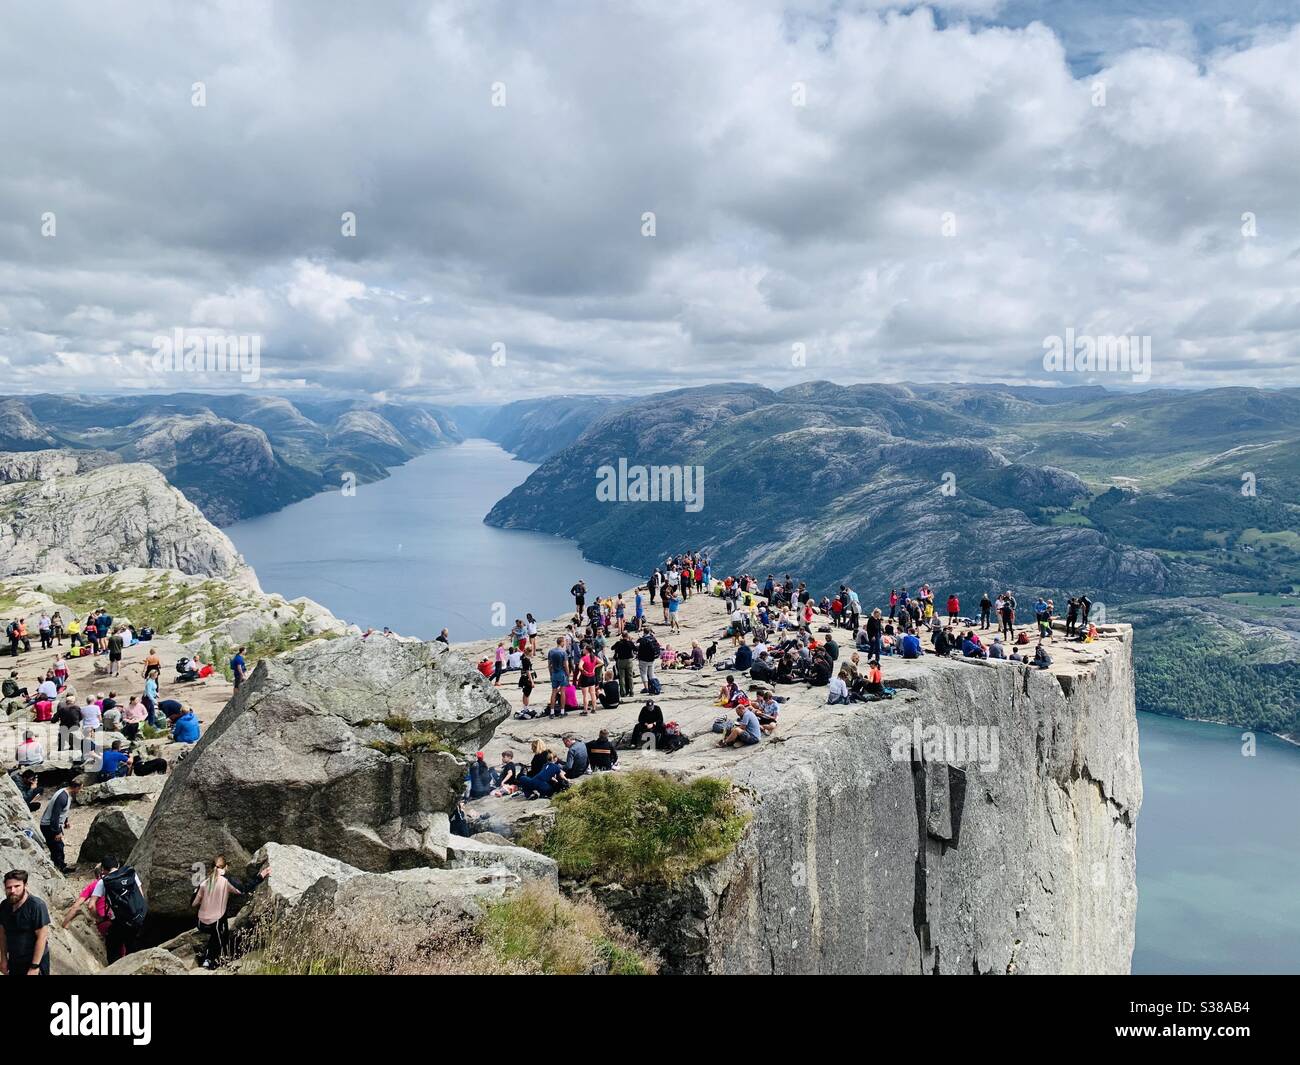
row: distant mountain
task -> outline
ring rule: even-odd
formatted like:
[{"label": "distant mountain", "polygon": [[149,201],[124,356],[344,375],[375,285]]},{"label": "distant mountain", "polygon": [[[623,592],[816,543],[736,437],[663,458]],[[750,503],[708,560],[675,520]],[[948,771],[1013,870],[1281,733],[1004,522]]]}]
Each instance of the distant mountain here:
[{"label": "distant mountain", "polygon": [[454,407],[449,410],[466,436],[478,436],[491,440],[524,461],[538,463],[575,442],[593,424],[612,410],[628,405],[631,401],[622,398],[606,396],[553,396],[543,398],[517,401],[498,407]]},{"label": "distant mountain", "polygon": [[[744,383],[683,390],[612,406],[491,509],[487,524],[566,535],[594,560],[639,571],[647,560],[688,545],[708,548],[723,571],[797,573],[823,594],[846,580],[874,603],[891,588],[926,581],[959,595],[969,610],[985,590],[1052,595],[1060,608],[1069,595],[1085,591],[1116,620],[1173,596],[1201,597],[1188,623],[1209,612],[1205,597],[1300,590],[1300,390],[1221,389],[1202,392],[1109,393],[1099,388],[838,385],[816,382],[776,391]],[[681,502],[599,502],[600,467],[616,467],[703,467],[703,506],[694,513]],[[1300,724],[1272,695],[1265,719]],[[1238,637],[1252,608],[1233,606]],[[1292,676],[1269,665],[1270,678]]]},{"label": "distant mountain", "polygon": [[218,526],[274,510],[324,490],[339,487],[348,473],[362,484],[386,477],[388,469],[430,449],[457,444],[463,439],[453,420],[443,410],[416,404],[371,404],[345,400],[296,403],[279,396],[178,394],[103,398],[46,395],[0,400],[0,450],[25,451],[58,447],[99,449],[156,467]]}]

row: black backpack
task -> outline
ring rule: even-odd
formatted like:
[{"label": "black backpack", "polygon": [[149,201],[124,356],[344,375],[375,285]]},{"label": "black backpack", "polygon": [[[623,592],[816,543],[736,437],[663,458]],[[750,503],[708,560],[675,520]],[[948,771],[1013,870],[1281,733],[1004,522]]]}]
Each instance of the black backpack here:
[{"label": "black backpack", "polygon": [[137,929],[142,927],[148,912],[148,906],[137,882],[136,873],[132,867],[127,866],[116,870],[103,876],[104,897],[113,914],[113,921]]}]

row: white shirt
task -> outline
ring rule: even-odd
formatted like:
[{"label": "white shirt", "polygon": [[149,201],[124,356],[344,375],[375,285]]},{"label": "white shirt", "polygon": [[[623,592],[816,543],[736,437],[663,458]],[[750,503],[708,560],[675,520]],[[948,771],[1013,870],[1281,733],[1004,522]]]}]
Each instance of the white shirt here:
[{"label": "white shirt", "polygon": [[57,698],[58,691],[55,682],[51,680],[46,680],[39,686],[38,691],[48,699],[53,700]]},{"label": "white shirt", "polygon": [[829,682],[828,687],[828,696],[837,696],[843,698],[847,698],[848,694],[848,690],[846,682],[836,674]]},{"label": "white shirt", "polygon": [[97,729],[100,727],[102,716],[100,708],[96,703],[91,702],[82,707],[82,727]]},{"label": "white shirt", "polygon": [[42,744],[35,740],[30,740],[20,743],[16,750],[16,760],[20,766],[38,765],[46,759]]}]

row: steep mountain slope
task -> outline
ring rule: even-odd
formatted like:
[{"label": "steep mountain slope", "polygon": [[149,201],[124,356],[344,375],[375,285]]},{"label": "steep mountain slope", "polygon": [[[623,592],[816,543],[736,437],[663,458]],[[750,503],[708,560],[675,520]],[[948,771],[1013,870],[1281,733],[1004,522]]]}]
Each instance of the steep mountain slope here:
[{"label": "steep mountain slope", "polygon": [[[33,468],[26,455],[26,472],[37,474],[35,479],[11,481],[0,486],[0,577],[41,571],[71,574],[107,573],[130,567],[165,569],[235,580],[256,587],[256,579],[228,538],[205,519],[199,510],[150,465],[139,463],[110,463],[81,469],[75,453],[51,454]],[[20,469],[15,456],[0,453],[0,468]]]},{"label": "steep mountain slope", "polygon": [[271,511],[321,491],[338,487],[346,474],[363,483],[386,477],[388,469],[432,448],[454,445],[462,439],[452,419],[437,408],[393,403],[371,404],[348,400],[318,402],[305,409],[283,397],[253,394],[211,396],[183,394],[108,399],[44,395],[0,403],[0,443],[8,439],[14,451],[53,447],[110,449],[128,461],[145,461],[159,468],[218,525]]},{"label": "steep mountain slope", "polygon": [[453,414],[461,421],[459,410],[465,410],[465,424],[473,426],[472,434],[491,440],[524,461],[539,462],[576,441],[594,423],[611,410],[626,404],[628,400],[607,396],[550,396],[542,399],[522,400],[489,410],[481,408],[453,408]]}]

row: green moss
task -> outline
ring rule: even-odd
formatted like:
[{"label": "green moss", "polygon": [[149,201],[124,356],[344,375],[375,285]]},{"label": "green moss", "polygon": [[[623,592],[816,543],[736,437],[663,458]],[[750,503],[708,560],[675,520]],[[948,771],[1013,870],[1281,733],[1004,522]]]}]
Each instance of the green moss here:
[{"label": "green moss", "polygon": [[461,758],[461,752],[448,744],[433,731],[403,731],[398,741],[376,740],[370,741],[367,746],[388,755],[404,755],[434,752],[445,752]]},{"label": "green moss", "polygon": [[686,782],[652,770],[637,770],[629,773],[599,775],[555,797],[556,817],[540,848],[559,863],[561,873],[570,877],[597,878],[631,885],[641,883],[673,883],[700,867],[720,860],[733,851],[751,818],[737,806],[729,781],[704,776]]}]

